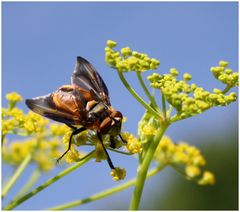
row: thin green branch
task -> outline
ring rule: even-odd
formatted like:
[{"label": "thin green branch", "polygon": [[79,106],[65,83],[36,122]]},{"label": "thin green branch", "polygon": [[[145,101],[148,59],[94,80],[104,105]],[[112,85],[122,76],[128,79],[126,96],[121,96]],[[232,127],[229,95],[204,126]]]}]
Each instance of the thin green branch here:
[{"label": "thin green branch", "polygon": [[225,94],[233,87],[229,85],[226,85],[225,89],[222,90],[222,93]]},{"label": "thin green branch", "polygon": [[[185,178],[187,178],[188,177],[182,169],[181,169],[177,166],[173,164],[169,164],[174,170],[175,168],[175,172],[176,171]],[[198,179],[196,178],[190,178],[189,176],[189,179],[196,183],[198,183]]]},{"label": "thin green branch", "polygon": [[154,97],[151,95],[144,82],[142,78],[141,72],[136,72],[138,80],[139,80],[139,82],[143,89],[145,93],[149,99],[151,103],[155,110],[159,110],[159,108],[156,102]]},{"label": "thin green branch", "polygon": [[136,92],[128,83],[123,75],[124,74],[120,71],[118,71],[118,76],[119,74],[120,79],[126,88],[139,103],[150,113],[156,117],[160,118],[162,120],[161,114],[155,110],[139,96]]},{"label": "thin green branch", "polygon": [[106,147],[108,150],[122,154],[129,155],[133,155],[133,153],[126,152],[115,149],[108,147]]},{"label": "thin green branch", "polygon": [[137,210],[139,206],[141,197],[142,195],[143,189],[145,182],[147,174],[147,172],[153,157],[157,147],[168,126],[169,125],[162,125],[158,132],[154,137],[145,155],[141,164],[139,164],[138,169],[137,175],[136,184],[132,198],[130,205],[130,210]]},{"label": "thin green branch", "polygon": [[[120,185],[106,190],[99,193],[95,194],[91,196],[90,197],[75,201],[65,204],[53,207],[47,210],[63,210],[71,208],[82,205],[83,204],[101,199],[105,197],[121,191],[130,187],[136,184],[136,178],[133,179],[128,181]],[[148,178],[152,177],[154,175],[160,171],[166,166],[164,165],[154,168],[148,172],[147,177]]]},{"label": "thin green branch", "polygon": [[14,200],[4,207],[4,210],[10,210],[14,208],[27,200],[41,191],[57,181],[66,175],[70,173],[83,165],[91,159],[93,154],[95,150],[94,150],[84,157],[83,157],[81,161],[66,169],[58,174],[41,185],[37,187],[37,188],[32,191],[28,193],[22,197]]},{"label": "thin green branch", "polygon": [[167,118],[167,113],[166,106],[166,102],[164,94],[162,93],[161,97],[162,95],[162,106],[163,114],[165,121]]},{"label": "thin green branch", "polygon": [[24,159],[17,169],[13,175],[10,179],[5,186],[2,191],[2,200],[5,196],[13,186],[16,182],[19,177],[23,172],[31,160],[32,158],[32,153],[30,152]]},{"label": "thin green branch", "polygon": [[39,168],[36,169],[35,168],[32,174],[26,183],[21,189],[15,197],[15,199],[20,197],[27,193],[37,181],[41,175],[41,170],[40,172]]},{"label": "thin green branch", "polygon": [[170,104],[169,103],[169,107],[167,111],[167,119],[170,119],[172,110],[173,110],[173,106]]}]

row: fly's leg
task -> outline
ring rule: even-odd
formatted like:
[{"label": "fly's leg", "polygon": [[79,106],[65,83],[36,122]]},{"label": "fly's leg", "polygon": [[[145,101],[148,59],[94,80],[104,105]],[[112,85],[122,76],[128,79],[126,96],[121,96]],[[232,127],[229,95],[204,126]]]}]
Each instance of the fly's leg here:
[{"label": "fly's leg", "polygon": [[120,133],[119,136],[123,143],[127,144],[127,140],[126,142],[122,137]]},{"label": "fly's leg", "polygon": [[78,128],[73,126],[69,124],[66,124],[67,126],[74,130],[77,130]]},{"label": "fly's leg", "polygon": [[112,136],[110,136],[110,147],[114,149],[116,148],[116,144],[114,140],[114,137]]},{"label": "fly's leg", "polygon": [[78,129],[70,125],[67,126],[71,127],[73,130],[74,128],[74,130],[71,135],[69,141],[68,145],[68,149],[57,159],[57,163],[59,163],[59,162],[67,153],[71,148],[72,140],[73,135],[79,134],[81,132],[86,130],[86,128],[84,127],[82,127]]},{"label": "fly's leg", "polygon": [[104,151],[107,157],[107,161],[111,169],[115,169],[115,168],[107,151],[103,143],[101,135],[98,131],[97,134],[97,136],[100,141]]}]

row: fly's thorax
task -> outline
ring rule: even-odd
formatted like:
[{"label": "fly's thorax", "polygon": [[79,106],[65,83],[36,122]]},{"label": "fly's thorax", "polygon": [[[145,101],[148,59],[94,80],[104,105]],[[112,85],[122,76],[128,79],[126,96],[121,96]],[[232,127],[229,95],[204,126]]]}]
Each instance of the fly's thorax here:
[{"label": "fly's thorax", "polygon": [[95,101],[96,100],[90,100],[86,105],[86,110],[88,114],[87,117],[87,123],[88,127],[94,129],[98,129],[101,123],[105,118],[110,116],[110,112],[108,108],[104,103]]}]

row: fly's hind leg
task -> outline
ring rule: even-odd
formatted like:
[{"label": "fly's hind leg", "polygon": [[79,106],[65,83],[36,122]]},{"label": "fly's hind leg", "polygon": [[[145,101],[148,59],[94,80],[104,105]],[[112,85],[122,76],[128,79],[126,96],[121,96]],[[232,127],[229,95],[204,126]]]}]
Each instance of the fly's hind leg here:
[{"label": "fly's hind leg", "polygon": [[69,141],[68,145],[68,149],[57,159],[57,163],[59,163],[59,162],[67,153],[71,148],[72,141],[72,137],[75,135],[80,133],[81,132],[86,130],[86,128],[84,127],[82,127],[78,129],[75,127],[71,125],[67,125],[70,127],[74,130],[71,135]]},{"label": "fly's hind leg", "polygon": [[111,169],[115,169],[115,168],[107,151],[103,143],[101,134],[98,132],[97,131],[97,136],[100,141],[104,151],[107,157],[107,161]]}]

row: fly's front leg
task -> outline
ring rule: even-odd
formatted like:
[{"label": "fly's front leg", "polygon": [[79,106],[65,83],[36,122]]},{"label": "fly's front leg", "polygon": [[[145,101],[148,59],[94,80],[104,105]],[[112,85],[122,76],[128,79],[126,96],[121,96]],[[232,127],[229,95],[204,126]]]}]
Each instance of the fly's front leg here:
[{"label": "fly's front leg", "polygon": [[115,169],[115,168],[107,151],[103,143],[101,134],[97,131],[97,136],[100,141],[104,151],[107,157],[107,160],[109,165],[111,169]]},{"label": "fly's front leg", "polygon": [[69,141],[68,145],[68,149],[57,159],[57,163],[59,163],[59,162],[67,153],[71,148],[72,140],[73,135],[79,134],[81,132],[86,130],[86,128],[84,127],[82,127],[78,129],[70,125],[67,126],[71,127],[73,130],[74,128],[74,130],[71,135]]},{"label": "fly's front leg", "polygon": [[66,124],[67,126],[74,130],[77,130],[77,127],[72,126],[74,125]]}]

